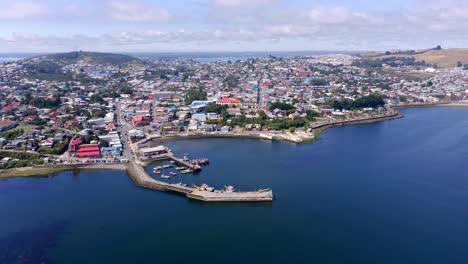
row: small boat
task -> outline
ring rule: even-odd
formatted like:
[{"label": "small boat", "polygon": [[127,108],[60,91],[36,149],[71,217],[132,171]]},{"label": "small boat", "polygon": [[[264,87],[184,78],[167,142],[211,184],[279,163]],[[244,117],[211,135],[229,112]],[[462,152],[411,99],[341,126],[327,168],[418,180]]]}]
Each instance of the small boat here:
[{"label": "small boat", "polygon": [[168,175],[166,175],[162,174],[164,175],[159,176],[164,179],[168,179],[172,177]]},{"label": "small boat", "polygon": [[194,171],[191,169],[185,169],[187,170],[182,170],[181,173],[184,174],[192,173]]},{"label": "small boat", "polygon": [[156,170],[160,170],[164,167],[160,166],[155,167]]},{"label": "small boat", "polygon": [[174,164],[176,162],[174,161],[170,161],[171,164]]},{"label": "small boat", "polygon": [[173,172],[170,172],[170,175],[173,176],[177,176],[177,173]]},{"label": "small boat", "polygon": [[202,191],[213,192],[214,190],[214,188],[207,185],[207,184],[203,184],[199,187],[194,185],[194,186],[197,190]]},{"label": "small boat", "polygon": [[162,173],[158,170],[153,170],[153,173],[158,174],[158,175]]},{"label": "small boat", "polygon": [[174,169],[179,170],[184,170],[187,168],[185,167],[177,167]]},{"label": "small boat", "polygon": [[269,188],[265,188],[267,189],[259,189],[258,192],[261,193],[271,191],[271,189]]},{"label": "small boat", "polygon": [[230,185],[229,186],[225,186],[225,192],[234,192],[235,190],[234,186]]}]

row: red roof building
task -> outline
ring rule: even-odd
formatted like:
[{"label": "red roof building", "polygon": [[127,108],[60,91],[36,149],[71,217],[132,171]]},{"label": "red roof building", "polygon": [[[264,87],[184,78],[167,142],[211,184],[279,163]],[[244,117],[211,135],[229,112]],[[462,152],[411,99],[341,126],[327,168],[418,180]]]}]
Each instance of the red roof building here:
[{"label": "red roof building", "polygon": [[70,148],[69,148],[70,150],[68,151],[72,152],[76,152],[79,146],[80,144],[81,146],[82,141],[79,139],[73,139],[70,143]]},{"label": "red roof building", "polygon": [[230,98],[226,97],[221,99],[217,101],[216,100],[216,104],[221,105],[240,105],[240,100],[236,98]]},{"label": "red roof building", "polygon": [[9,111],[13,110],[13,106],[12,105],[8,105],[4,107],[3,106],[2,111],[6,111],[4,112]]},{"label": "red roof building", "polygon": [[134,126],[139,126],[146,125],[150,124],[151,121],[149,116],[135,115],[137,116],[132,117],[132,122]]},{"label": "red roof building", "polygon": [[80,158],[90,158],[99,157],[101,156],[100,149],[98,144],[82,144],[84,145],[80,145],[76,152],[76,156]]}]

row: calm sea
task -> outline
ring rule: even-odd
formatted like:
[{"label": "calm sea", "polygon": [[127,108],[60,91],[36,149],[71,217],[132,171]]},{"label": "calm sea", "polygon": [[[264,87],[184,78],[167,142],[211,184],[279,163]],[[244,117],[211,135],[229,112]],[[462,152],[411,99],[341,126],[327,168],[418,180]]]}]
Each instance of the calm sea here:
[{"label": "calm sea", "polygon": [[[255,58],[273,56],[288,58],[288,57],[305,56],[315,55],[332,54],[340,53],[345,54],[352,54],[357,52],[349,51],[283,51],[285,52],[277,51],[273,51],[271,52],[265,51],[263,52],[138,52],[134,53],[130,52],[124,52],[122,53],[142,59],[167,59],[169,60],[182,58],[185,59],[192,59],[204,63],[209,63],[219,61],[227,61],[246,60],[250,58]],[[45,54],[37,53],[0,53],[0,63],[14,61]]]},{"label": "calm sea", "polygon": [[272,56],[288,58],[292,57],[301,56],[321,55],[326,54],[335,54],[339,53],[346,54],[352,54],[357,52],[349,51],[270,51],[264,51],[260,52],[156,52],[134,53],[128,53],[128,54],[139,58],[150,59],[175,59],[179,58],[192,59],[204,63],[209,63],[219,61],[227,61],[246,60],[252,58],[256,58]]},{"label": "calm sea", "polygon": [[406,118],[378,123],[334,128],[324,132],[320,141],[307,145],[247,139],[214,139],[171,142],[169,146],[178,154],[189,153],[192,158],[207,157],[212,163],[197,175],[178,175],[174,180],[196,185],[205,182],[217,188],[231,184],[242,190],[272,187],[276,198],[272,204],[205,204],[188,200],[182,196],[137,188],[123,172],[101,171],[65,172],[51,178],[17,178],[0,181],[0,263],[204,263],[208,262],[243,263],[468,263],[468,223],[468,108],[422,108],[402,110]]}]

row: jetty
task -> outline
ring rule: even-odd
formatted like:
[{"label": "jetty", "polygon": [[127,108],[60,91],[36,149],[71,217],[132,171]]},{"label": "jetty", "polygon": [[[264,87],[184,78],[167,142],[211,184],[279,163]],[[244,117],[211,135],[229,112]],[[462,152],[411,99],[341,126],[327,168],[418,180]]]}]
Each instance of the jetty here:
[{"label": "jetty", "polygon": [[192,164],[192,163],[186,160],[178,158],[172,153],[167,153],[169,154],[166,154],[167,159],[173,160],[174,161],[179,164],[191,169],[195,171],[197,171],[201,170],[200,166],[196,165],[197,164]]},{"label": "jetty", "polygon": [[189,161],[176,157],[173,153],[169,152],[167,153],[166,153],[149,157],[142,159],[145,163],[148,163],[152,161],[172,160],[181,165],[191,169],[195,171],[200,171],[201,169],[201,167],[196,164],[193,164]]},{"label": "jetty", "polygon": [[148,175],[143,166],[133,161],[128,163],[127,170],[128,175],[137,186],[153,190],[174,192],[186,196],[187,198],[204,202],[273,202],[273,193],[271,190],[263,192],[221,192],[217,193],[205,191],[201,191],[195,188],[186,186],[179,184],[174,184],[156,180]]}]

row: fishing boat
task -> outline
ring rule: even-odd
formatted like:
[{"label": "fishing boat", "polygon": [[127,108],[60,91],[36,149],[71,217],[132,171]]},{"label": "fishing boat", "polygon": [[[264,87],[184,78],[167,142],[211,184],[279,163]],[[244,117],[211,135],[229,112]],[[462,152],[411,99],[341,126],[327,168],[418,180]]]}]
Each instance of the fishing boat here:
[{"label": "fishing boat", "polygon": [[267,189],[259,189],[258,192],[261,193],[271,191],[271,189],[269,188],[265,188]]},{"label": "fishing boat", "polygon": [[170,172],[170,175],[173,176],[177,176],[177,173],[173,172]]},{"label": "fishing boat", "polygon": [[213,192],[214,190],[214,188],[209,186],[206,184],[202,184],[198,189],[201,191]]},{"label": "fishing boat", "polygon": [[162,173],[158,170],[153,170],[153,173],[158,174],[158,175]]},{"label": "fishing boat", "polygon": [[174,161],[170,161],[171,164],[174,164],[176,162]]},{"label": "fishing boat", "polygon": [[229,186],[225,186],[225,192],[231,192],[231,193],[235,191],[235,190],[234,186],[230,185]]},{"label": "fishing boat", "polygon": [[160,170],[164,167],[160,166],[155,167],[156,170]]},{"label": "fishing boat", "polygon": [[179,171],[183,174],[186,174],[191,173],[194,171],[190,169],[186,169],[186,170]]},{"label": "fishing boat", "polygon": [[174,169],[179,170],[184,170],[187,168],[185,167],[177,167]]},{"label": "fishing boat", "polygon": [[172,177],[168,175],[166,175],[162,174],[164,175],[159,176],[164,179],[168,179]]}]

